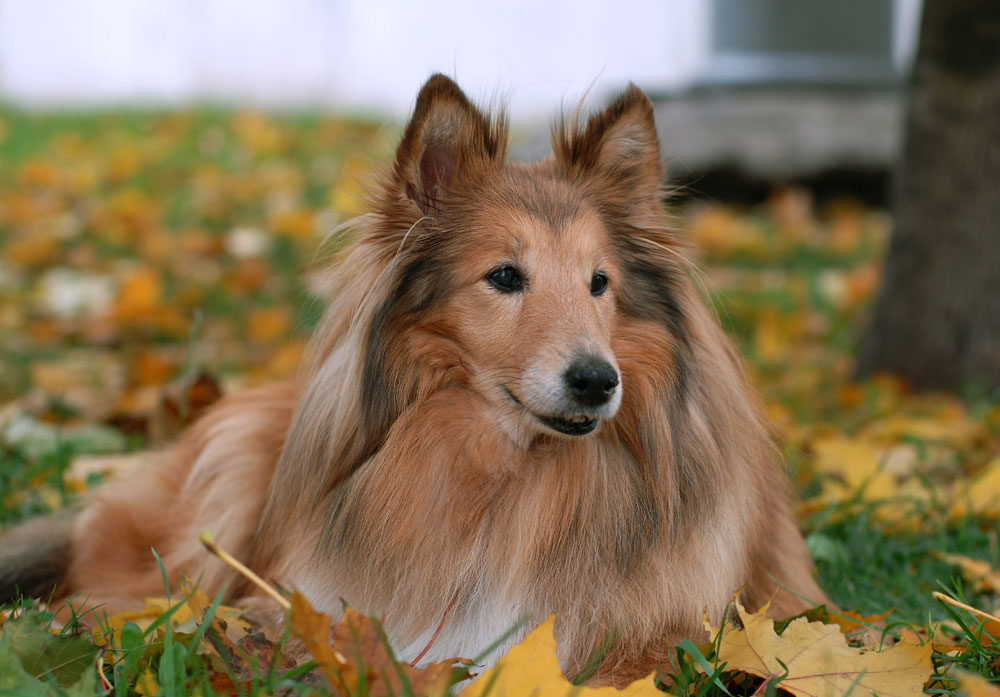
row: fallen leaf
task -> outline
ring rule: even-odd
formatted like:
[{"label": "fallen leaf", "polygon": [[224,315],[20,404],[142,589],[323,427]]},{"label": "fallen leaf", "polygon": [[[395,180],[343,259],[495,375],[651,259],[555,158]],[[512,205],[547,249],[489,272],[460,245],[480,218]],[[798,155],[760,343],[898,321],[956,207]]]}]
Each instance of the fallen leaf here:
[{"label": "fallen leaf", "polygon": [[[776,680],[781,688],[801,697],[839,697],[854,689],[859,694],[873,693],[884,697],[920,697],[923,693],[923,685],[932,673],[932,646],[901,643],[879,652],[850,647],[839,627],[800,618],[791,622],[780,636],[775,632],[774,621],[761,611],[749,614],[737,600],[736,608],[743,628],[730,624],[721,628],[717,660],[726,664],[728,670],[739,670],[763,678],[767,681]],[[721,627],[713,627],[706,621],[706,628],[714,636],[719,634]]]},{"label": "fallen leaf", "polygon": [[838,481],[824,483],[824,491],[828,497],[837,500],[846,498],[845,494],[852,495],[862,491],[866,499],[888,498],[896,493],[896,480],[883,470],[883,463],[887,455],[887,448],[866,441],[842,436],[832,437],[818,439],[811,444],[814,452],[813,468],[816,473],[833,476]]},{"label": "fallen leaf", "polygon": [[295,661],[282,653],[279,645],[260,631],[254,630],[241,621],[234,623],[216,615],[212,620],[203,642],[198,649],[199,654],[207,655],[213,667],[211,680],[214,691],[224,694],[239,694],[237,686],[250,683],[269,666],[284,672],[295,667]]},{"label": "fallen leaf", "polygon": [[128,374],[132,384],[141,386],[166,384],[174,374],[177,368],[177,362],[175,356],[169,355],[164,351],[145,346],[133,359]]},{"label": "fallen leaf", "polygon": [[161,687],[156,678],[152,670],[147,668],[140,675],[136,682],[135,689],[137,693],[143,697],[157,697],[161,689]]},{"label": "fallen leaf", "polygon": [[93,674],[100,648],[84,638],[53,634],[45,629],[40,616],[36,610],[26,610],[15,618],[5,621],[2,629],[1,654],[9,652],[16,656],[22,669],[26,674],[39,680],[44,680],[51,676],[61,687],[69,687],[82,681],[88,672]]},{"label": "fallen leaf", "polygon": [[201,372],[184,377],[168,386],[163,392],[158,406],[154,414],[150,415],[147,424],[150,438],[153,443],[162,443],[174,437],[186,426],[197,420],[208,408],[223,396],[222,388],[214,376]]},{"label": "fallen leaf", "polygon": [[[96,642],[104,644],[113,638],[115,642],[120,641],[120,631],[128,623],[135,623],[140,629],[145,630],[156,620],[172,608],[177,606],[170,618],[171,623],[175,628],[187,624],[195,624],[201,621],[206,609],[211,605],[211,601],[203,591],[197,589],[188,591],[183,601],[171,600],[162,597],[145,599],[146,606],[139,610],[116,613],[107,617],[101,624],[100,629],[94,629],[94,637]],[[243,628],[249,628],[248,624],[239,619],[243,612],[237,608],[221,605],[216,609],[216,616]]]},{"label": "fallen leaf", "polygon": [[129,322],[142,321],[155,314],[160,309],[163,298],[163,282],[160,272],[154,268],[139,268],[132,272],[123,279],[119,287],[117,296],[112,307],[112,315],[118,322]]},{"label": "fallen leaf", "polygon": [[363,692],[371,697],[402,694],[404,682],[409,686],[409,692],[416,695],[444,694],[450,682],[453,668],[459,659],[434,663],[418,668],[399,662],[394,656],[374,620],[345,607],[343,620],[334,625],[330,617],[314,610],[303,594],[295,593],[291,600],[291,627],[293,635],[302,640],[338,694],[351,695]]},{"label": "fallen leaf", "polygon": [[306,597],[296,592],[291,598],[291,630],[293,635],[302,640],[307,649],[330,680],[335,683],[340,683],[340,672],[347,664],[347,658],[333,647],[331,639],[332,618],[314,610]]},{"label": "fallen leaf", "polygon": [[552,616],[529,634],[521,643],[511,648],[505,656],[500,659],[494,667],[486,671],[461,692],[460,697],[565,697],[569,695],[584,697],[609,697],[616,696],[639,697],[664,697],[664,693],[657,688],[652,676],[638,680],[620,690],[613,687],[591,688],[573,685],[562,673],[557,657],[554,634],[555,616]]},{"label": "fallen leaf", "polygon": [[842,632],[846,635],[865,630],[870,629],[872,625],[880,625],[888,616],[894,612],[893,608],[884,613],[876,615],[863,616],[859,613],[853,610],[844,610],[833,613],[830,613],[830,621],[840,627]]},{"label": "fallen leaf", "polygon": [[271,307],[269,308],[259,308],[250,312],[247,318],[247,332],[250,339],[258,343],[268,343],[289,337],[291,325],[291,319],[287,308],[279,307]]},{"label": "fallen leaf", "polygon": [[955,510],[956,515],[961,516],[970,512],[990,514],[994,516],[1000,515],[1000,456],[990,462],[980,473],[967,483],[961,482],[959,483],[963,491],[959,494]]},{"label": "fallen leaf", "polygon": [[50,682],[43,682],[25,671],[13,649],[10,641],[0,637],[0,694],[53,697],[92,697],[97,693],[97,669],[86,671],[74,685],[62,686],[54,685]]},{"label": "fallen leaf", "polygon": [[270,218],[269,224],[272,229],[279,235],[287,236],[302,241],[309,241],[314,237],[316,229],[314,215],[309,211],[301,210],[281,211]]},{"label": "fallen leaf", "polygon": [[983,677],[969,673],[965,671],[953,671],[952,676],[958,681],[958,692],[966,697],[1000,697],[1000,688],[993,682],[988,681]]},{"label": "fallen leaf", "polygon": [[1000,572],[993,568],[988,562],[966,556],[954,554],[948,554],[937,551],[932,551],[933,556],[957,567],[974,590],[1000,595]]}]

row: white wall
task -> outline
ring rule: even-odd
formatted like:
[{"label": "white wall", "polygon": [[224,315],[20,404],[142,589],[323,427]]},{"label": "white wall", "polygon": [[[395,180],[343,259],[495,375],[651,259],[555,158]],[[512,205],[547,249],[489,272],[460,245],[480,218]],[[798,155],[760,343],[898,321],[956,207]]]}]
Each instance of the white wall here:
[{"label": "white wall", "polygon": [[436,70],[455,76],[471,94],[482,99],[509,98],[514,117],[547,117],[564,102],[571,107],[593,83],[592,95],[616,89],[630,79],[650,90],[682,86],[696,77],[706,49],[708,0],[508,0],[502,4],[456,0],[31,0],[0,0],[0,98],[36,105],[76,105],[143,102],[172,104],[202,99],[283,106],[318,104],[403,114],[411,105],[418,86]]},{"label": "white wall", "polygon": [[[632,80],[648,90],[679,88],[696,81],[707,61],[711,0],[509,0],[493,4],[478,0],[0,0],[0,99],[47,106],[148,102],[170,105],[198,100],[277,106],[325,105],[402,115],[408,110],[419,86],[434,70],[455,76],[468,92],[482,100],[509,98],[514,118],[546,118],[563,104],[573,107],[587,89],[596,98]],[[907,66],[914,47],[921,0],[893,0],[896,12],[894,55],[897,65]]]}]

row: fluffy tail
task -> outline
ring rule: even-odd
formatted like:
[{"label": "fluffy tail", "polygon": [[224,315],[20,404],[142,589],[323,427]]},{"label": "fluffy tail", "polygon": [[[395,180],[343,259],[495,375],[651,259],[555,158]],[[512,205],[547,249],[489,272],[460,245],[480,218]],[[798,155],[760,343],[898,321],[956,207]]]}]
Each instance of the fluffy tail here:
[{"label": "fluffy tail", "polygon": [[25,597],[43,597],[51,593],[53,587],[63,579],[69,565],[73,519],[72,514],[58,514],[53,516],[33,519],[4,533],[0,538],[0,603],[13,601],[18,595]]}]

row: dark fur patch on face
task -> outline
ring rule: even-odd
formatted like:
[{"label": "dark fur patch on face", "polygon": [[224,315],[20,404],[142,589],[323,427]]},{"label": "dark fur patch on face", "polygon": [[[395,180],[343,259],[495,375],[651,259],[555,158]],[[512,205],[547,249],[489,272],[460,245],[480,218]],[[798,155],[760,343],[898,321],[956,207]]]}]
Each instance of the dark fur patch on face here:
[{"label": "dark fur patch on face", "polygon": [[399,367],[398,363],[406,361],[405,331],[415,316],[425,316],[429,309],[445,300],[451,292],[451,277],[447,248],[438,242],[440,236],[426,231],[408,255],[392,293],[375,312],[369,332],[361,383],[362,427],[365,445],[361,457],[361,462],[368,458],[382,446],[390,428],[413,397],[410,393],[416,385],[403,384],[404,375],[413,372],[413,366]]},{"label": "dark fur patch on face", "polygon": [[[684,448],[691,438],[686,432],[690,427],[687,409],[692,345],[688,329],[688,320],[680,300],[686,293],[684,272],[645,249],[641,240],[642,232],[621,223],[612,224],[612,243],[626,274],[617,288],[617,301],[620,312],[635,319],[654,322],[665,329],[676,339],[671,358],[672,370],[660,402],[665,413],[645,415],[640,433],[639,452],[635,453],[641,468],[651,480],[648,485],[653,488],[663,462],[672,461],[670,476],[673,488],[672,502],[660,527],[675,537],[697,521],[692,519],[715,506],[716,495],[704,476],[698,458]],[[669,425],[672,453],[659,452],[664,439],[658,431],[662,427],[658,420],[665,417]]]},{"label": "dark fur patch on face", "polygon": [[612,243],[625,271],[625,277],[617,296],[619,308],[625,315],[638,319],[654,321],[669,329],[688,349],[690,345],[685,328],[685,315],[678,301],[681,285],[684,281],[679,271],[663,265],[662,260],[652,259],[642,246],[633,236],[636,231],[627,229],[613,231]]}]

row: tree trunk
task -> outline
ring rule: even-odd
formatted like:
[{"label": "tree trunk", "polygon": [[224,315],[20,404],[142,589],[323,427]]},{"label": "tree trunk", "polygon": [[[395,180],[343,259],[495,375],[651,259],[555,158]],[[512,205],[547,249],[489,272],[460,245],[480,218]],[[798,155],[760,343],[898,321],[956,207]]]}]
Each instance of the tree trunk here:
[{"label": "tree trunk", "polygon": [[976,385],[990,389],[1000,388],[1000,0],[925,0],[912,88],[907,109],[904,149],[896,180],[895,221],[883,285],[876,303],[872,324],[862,342],[858,370],[861,376],[884,370],[903,376],[915,388],[961,389]]}]

